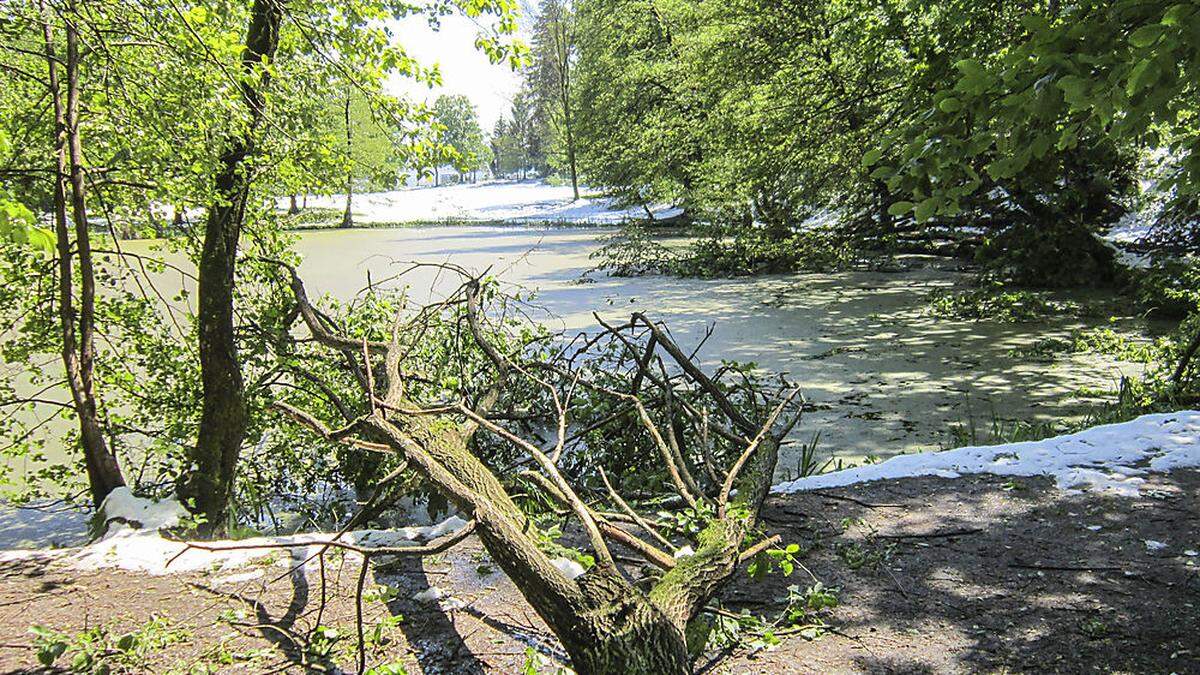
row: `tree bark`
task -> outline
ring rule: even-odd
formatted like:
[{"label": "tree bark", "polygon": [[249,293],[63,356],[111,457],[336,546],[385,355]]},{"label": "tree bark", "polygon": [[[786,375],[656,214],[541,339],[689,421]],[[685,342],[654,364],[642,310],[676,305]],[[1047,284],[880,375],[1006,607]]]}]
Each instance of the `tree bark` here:
[{"label": "tree bark", "polygon": [[351,117],[350,113],[351,101],[349,90],[344,103],[344,115],[346,150],[348,166],[346,180],[346,203],[341,225],[342,228],[349,228],[353,226],[352,208],[353,188],[353,172]]},{"label": "tree bark", "polygon": [[288,215],[294,215],[299,214],[301,210],[298,204],[296,195],[292,193],[289,197],[289,204]]},{"label": "tree bark", "polygon": [[[94,384],[95,279],[88,228],[81,139],[79,129],[78,35],[75,24],[66,21],[66,105],[64,110],[61,94],[50,18],[44,5],[39,4],[43,17],[43,31],[48,69],[48,82],[53,103],[55,126],[56,177],[53,197],[58,259],[59,303],[58,311],[62,336],[62,358],[80,427],[80,437],[93,504],[98,507],[112,490],[125,484],[118,462],[107,446],[98,415]],[[77,318],[74,304],[74,273],[66,204],[69,192],[80,274],[80,304]],[[70,10],[74,13],[75,5],[71,1]]]},{"label": "tree bark", "polygon": [[[180,487],[181,496],[194,512],[206,518],[200,529],[205,534],[224,532],[228,518],[229,501],[247,422],[244,387],[236,347],[233,305],[237,249],[251,181],[245,161],[253,149],[254,134],[264,115],[262,89],[269,85],[269,75],[263,74],[257,85],[248,77],[242,84],[241,95],[251,120],[243,136],[234,139],[221,156],[215,183],[218,199],[208,210],[199,269],[198,297],[199,349],[203,395],[202,411],[196,446],[190,451],[191,470]],[[263,59],[273,59],[278,42],[282,10],[279,0],[254,0],[242,59],[243,71],[252,76]]]},{"label": "tree bark", "polygon": [[555,37],[556,65],[559,71],[559,94],[568,163],[574,199],[579,201],[578,175],[572,117],[570,57],[573,40],[573,35],[568,24],[568,17],[564,16],[566,9],[559,6],[554,33]]}]

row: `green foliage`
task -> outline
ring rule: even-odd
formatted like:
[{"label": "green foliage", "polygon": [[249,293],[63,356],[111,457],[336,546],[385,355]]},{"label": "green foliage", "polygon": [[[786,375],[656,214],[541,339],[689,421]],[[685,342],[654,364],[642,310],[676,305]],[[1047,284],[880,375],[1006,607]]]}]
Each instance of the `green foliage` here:
[{"label": "green foliage", "polygon": [[349,637],[337,628],[332,626],[318,625],[309,633],[306,651],[309,656],[317,660],[324,660],[330,658],[334,653],[339,643],[344,641]]},{"label": "green foliage", "polygon": [[[439,150],[430,109],[387,94],[383,86],[396,77],[436,85],[441,75],[406,52],[387,27],[389,21],[422,12],[433,22],[450,11],[466,14],[480,27],[477,44],[493,61],[518,64],[525,48],[505,36],[516,30],[513,0],[453,0],[421,6],[371,0],[290,2],[281,25],[277,54],[246,71],[241,61],[250,4],[194,3],[185,9],[153,3],[102,1],[77,4],[49,3],[44,14],[14,5],[0,9],[0,33],[7,48],[0,58],[0,293],[0,318],[6,331],[1,356],[13,375],[0,384],[6,414],[0,422],[6,479],[16,457],[31,466],[15,499],[77,494],[83,472],[73,452],[65,459],[45,453],[47,427],[58,434],[70,408],[56,405],[63,374],[55,359],[63,344],[55,312],[54,265],[40,256],[52,241],[37,225],[51,207],[56,165],[53,117],[48,114],[46,47],[63,59],[66,24],[89,36],[79,64],[79,105],[85,113],[81,133],[96,261],[98,339],[95,377],[101,427],[140,493],[167,494],[190,468],[181,457],[195,441],[200,398],[194,315],[187,289],[172,298],[157,292],[163,276],[191,274],[157,260],[160,256],[196,262],[201,244],[194,213],[217,199],[213,180],[233,139],[245,136],[250,120],[241,85],[263,82],[256,107],[264,122],[253,129],[244,168],[253,175],[243,231],[236,303],[240,354],[249,391],[251,453],[237,486],[242,517],[260,524],[272,517],[273,500],[291,494],[318,503],[337,491],[329,478],[362,472],[329,444],[306,438],[268,412],[269,383],[294,375],[292,353],[282,353],[279,338],[291,307],[290,292],[272,281],[277,271],[259,257],[285,257],[289,243],[266,204],[276,196],[311,190],[344,190],[347,178],[379,181],[402,165],[420,165]],[[175,234],[151,257],[121,254],[117,237]],[[55,437],[55,446],[77,447],[77,431]],[[307,502],[296,509],[307,515],[328,516]],[[41,390],[44,403],[27,402],[24,394]],[[53,42],[46,46],[42,21],[48,20]]]},{"label": "green foliage", "polygon": [[552,661],[538,652],[534,647],[527,647],[524,653],[525,659],[521,667],[520,675],[565,675],[572,671],[558,666]]},{"label": "green foliage", "polygon": [[446,146],[451,161],[461,171],[470,171],[488,163],[491,159],[491,149],[484,141],[483,135],[474,106],[466,96],[458,95],[442,95],[434,102],[433,111],[438,127],[441,143]]},{"label": "green foliage", "polygon": [[386,663],[369,668],[364,675],[408,675],[408,671],[404,665],[400,663]]},{"label": "green foliage", "polygon": [[48,252],[53,251],[56,240],[54,235],[51,231],[37,227],[34,215],[25,205],[6,196],[0,188],[0,241],[7,240],[20,244],[24,244],[41,251]]},{"label": "green foliage", "polygon": [[761,580],[768,574],[777,569],[785,576],[790,576],[798,564],[798,555],[802,552],[799,544],[792,543],[782,548],[774,548],[768,549],[754,558],[746,569],[752,579]]},{"label": "green foliage", "polygon": [[550,557],[555,558],[561,557],[579,563],[586,571],[595,565],[595,557],[576,548],[562,545],[558,541],[562,536],[562,531],[556,523],[549,525],[541,526],[536,534],[539,548]]},{"label": "green foliage", "polygon": [[838,588],[830,588],[818,581],[803,589],[797,585],[788,586],[787,605],[781,625],[788,627],[811,625],[819,626],[823,624],[821,616],[839,605]]},{"label": "green foliage", "polygon": [[707,628],[706,647],[710,649],[726,649],[739,646],[754,651],[775,648],[780,642],[780,638],[787,635],[798,635],[809,640],[817,639],[828,631],[827,619],[831,611],[839,605],[839,589],[827,587],[819,581],[814,581],[812,585],[802,588],[798,585],[788,585],[786,596],[777,599],[783,609],[773,618],[758,616],[744,609],[740,614],[715,613]]},{"label": "green foliage", "polygon": [[928,298],[930,311],[935,315],[946,318],[976,320],[989,320],[1003,322],[1031,322],[1044,320],[1059,311],[1059,306],[1047,299],[1045,293],[1023,290],[1008,290],[1001,284],[991,282],[969,290],[937,289],[930,293]]},{"label": "green foliage", "polygon": [[832,230],[821,228],[794,233],[782,238],[768,238],[757,232],[739,233],[729,236],[718,234],[706,235],[685,244],[662,243],[653,229],[629,223],[590,256],[598,262],[597,267],[617,276],[635,276],[647,274],[668,274],[677,276],[709,278],[803,271],[834,271],[847,268],[861,259],[849,242]]},{"label": "green foliage", "polygon": [[151,659],[176,645],[190,639],[190,632],[175,627],[166,619],[154,616],[137,630],[117,635],[108,627],[98,626],[73,635],[64,634],[39,625],[34,626],[29,630],[34,636],[34,647],[39,664],[49,668],[55,666],[63,656],[69,659],[68,672],[90,675],[106,675],[111,672],[133,672],[146,669]]},{"label": "green foliage", "polygon": [[1194,255],[1179,258],[1167,257],[1156,258],[1148,269],[1139,272],[1136,277],[1134,294],[1139,304],[1154,311],[1161,316],[1171,318],[1183,318],[1196,311],[1200,311],[1200,261]]},{"label": "green foliage", "polygon": [[[1116,212],[1103,205],[1106,195],[1121,194],[1127,181],[1104,169],[1122,164],[1113,158],[1140,146],[1169,153],[1171,167],[1156,189],[1194,195],[1200,182],[1200,156],[1196,152],[1194,79],[1185,75],[1197,67],[1195,7],[1188,3],[1116,1],[1067,4],[1056,11],[1036,6],[1020,16],[1021,27],[1011,43],[955,57],[953,76],[902,125],[881,144],[890,150],[870,158],[885,157],[881,175],[891,189],[905,196],[895,207],[897,211],[913,210],[918,220],[957,214],[964,201],[998,185],[1017,208],[1047,227],[1056,218],[1075,222],[1081,227],[1109,221]],[[1081,156],[1106,157],[1099,162],[1082,162],[1083,172],[1075,170]],[[1038,192],[1063,198],[1030,199]]]}]

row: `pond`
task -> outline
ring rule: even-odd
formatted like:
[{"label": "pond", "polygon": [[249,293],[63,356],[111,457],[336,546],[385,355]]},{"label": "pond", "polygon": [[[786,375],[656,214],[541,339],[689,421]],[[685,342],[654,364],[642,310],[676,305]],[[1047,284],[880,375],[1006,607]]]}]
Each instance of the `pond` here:
[{"label": "pond", "polygon": [[[379,284],[411,262],[451,262],[476,271],[488,269],[510,287],[535,291],[536,318],[554,329],[572,332],[596,328],[595,312],[608,321],[621,321],[637,310],[666,323],[681,344],[694,345],[712,330],[698,355],[708,367],[724,359],[753,362],[765,370],[785,373],[801,387],[809,408],[781,453],[776,479],[785,480],[797,474],[801,445],[819,435],[817,455],[847,463],[948,447],[970,435],[951,431],[975,427],[985,432],[997,418],[1058,423],[1075,418],[1099,400],[1087,394],[1115,389],[1121,377],[1140,374],[1145,366],[1094,354],[1059,354],[1052,360],[1033,360],[1018,353],[1048,338],[1068,339],[1074,330],[1100,324],[1137,332],[1146,328],[1134,317],[1083,320],[1066,316],[1039,323],[962,322],[931,315],[927,299],[929,292],[965,283],[970,277],[942,259],[910,257],[888,270],[798,274],[711,280],[656,277],[615,278],[594,271],[590,255],[613,230],[599,227],[440,226],[309,231],[299,234],[296,248],[303,258],[300,271],[313,298],[328,293],[346,300],[371,281]],[[82,531],[78,514],[0,511],[1,548]],[[453,282],[429,268],[404,277],[415,293]],[[155,283],[167,298],[184,283],[179,273],[165,273]],[[160,255],[156,241],[124,241],[121,247],[131,253]],[[46,453],[54,460],[66,451],[51,444]],[[63,430],[57,424],[46,429],[49,438]]]},{"label": "pond", "polygon": [[[941,448],[952,443],[951,425],[990,427],[994,419],[1013,418],[1048,422],[1076,417],[1093,400],[1076,394],[1115,389],[1121,377],[1139,374],[1144,367],[1094,354],[1064,354],[1052,361],[1031,360],[1018,353],[1047,338],[1068,339],[1072,330],[1089,327],[1089,322],[1068,316],[1041,323],[960,322],[932,315],[926,298],[931,291],[967,282],[968,276],[943,260],[914,258],[888,271],[856,271],[710,280],[655,277],[615,278],[591,271],[596,261],[588,258],[611,228],[454,227],[449,226],[304,232],[300,237],[301,272],[312,296],[328,293],[346,299],[366,285],[395,273],[405,261],[452,262],[472,270],[490,269],[507,284],[535,291],[542,322],[565,331],[589,330],[597,325],[593,312],[617,322],[636,310],[667,323],[682,344],[696,344],[711,325],[712,333],[699,355],[710,366],[724,359],[753,362],[770,371],[786,373],[802,387],[811,409],[796,430],[796,439],[806,440],[820,432],[819,453],[849,461]],[[416,290],[439,281],[435,269],[405,278]],[[795,468],[796,447],[780,458],[780,478]],[[1141,327],[1131,318],[1117,325],[1133,330]],[[1089,320],[1092,325],[1111,325],[1107,316]]]}]

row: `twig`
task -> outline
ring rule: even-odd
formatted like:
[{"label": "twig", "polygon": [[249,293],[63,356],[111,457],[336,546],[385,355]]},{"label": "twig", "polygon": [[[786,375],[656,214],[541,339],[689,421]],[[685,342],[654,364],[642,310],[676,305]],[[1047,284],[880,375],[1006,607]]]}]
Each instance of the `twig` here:
[{"label": "twig", "polygon": [[883,534],[875,535],[879,539],[922,539],[952,537],[976,534],[983,532],[983,528],[969,528],[965,529],[920,533],[902,534]]},{"label": "twig", "polygon": [[832,500],[844,501],[856,504],[865,508],[877,509],[888,508],[903,508],[907,505],[895,503],[874,503],[868,502],[851,497],[838,495],[820,491],[805,491],[809,494]]},{"label": "twig", "polygon": [[753,546],[739,554],[738,563],[740,564],[754,557],[763,551],[779,543],[782,539],[780,535],[774,535],[759,542]]}]

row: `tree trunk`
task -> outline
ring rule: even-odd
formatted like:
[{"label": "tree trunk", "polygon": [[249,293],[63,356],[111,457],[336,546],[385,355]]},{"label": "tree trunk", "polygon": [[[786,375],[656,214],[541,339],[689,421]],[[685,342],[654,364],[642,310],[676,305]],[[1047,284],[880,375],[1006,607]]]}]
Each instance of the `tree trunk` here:
[{"label": "tree trunk", "polygon": [[572,668],[581,675],[616,673],[656,675],[688,674],[692,672],[691,661],[683,632],[642,592],[632,589],[618,572],[594,569],[577,579],[585,596],[587,608],[578,616],[574,625],[565,630],[560,626],[555,631],[571,659]]},{"label": "tree trunk", "polygon": [[576,154],[571,132],[568,126],[568,158],[574,199],[579,201],[580,197],[578,183],[578,176],[576,162]]},{"label": "tree trunk", "polygon": [[[43,29],[48,69],[48,82],[52,97],[56,131],[55,135],[56,175],[53,197],[59,280],[59,314],[62,337],[62,358],[80,427],[80,436],[93,504],[98,507],[112,490],[125,484],[115,456],[109,451],[98,416],[94,385],[94,305],[95,283],[86,210],[82,147],[79,131],[78,36],[73,22],[66,22],[66,43],[67,104],[65,111],[61,99],[50,19],[43,4]],[[73,296],[74,272],[66,209],[68,190],[70,195],[81,281],[77,336]]]},{"label": "tree trunk", "polygon": [[353,226],[352,207],[353,190],[352,157],[352,138],[350,108],[351,99],[348,91],[344,106],[344,114],[346,149],[348,168],[346,179],[346,203],[341,225],[342,228],[349,228]]},{"label": "tree trunk", "polygon": [[[263,116],[261,89],[269,84],[269,75],[264,75],[257,85],[248,79],[242,85],[241,95],[250,115],[250,123],[243,136],[234,140],[222,154],[215,184],[218,198],[208,211],[199,269],[198,297],[199,349],[203,395],[203,403],[197,443],[190,453],[191,469],[180,488],[181,496],[194,512],[205,517],[201,530],[205,534],[223,532],[228,518],[229,501],[246,426],[245,393],[236,347],[233,303],[237,249],[251,180],[244,162],[252,149],[254,134]],[[253,74],[263,59],[273,59],[278,42],[281,9],[275,0],[255,0],[242,58],[245,74]]]},{"label": "tree trunk", "polygon": [[297,202],[297,198],[295,194],[291,194],[289,197],[289,204],[288,215],[294,215],[299,214],[301,210]]}]

